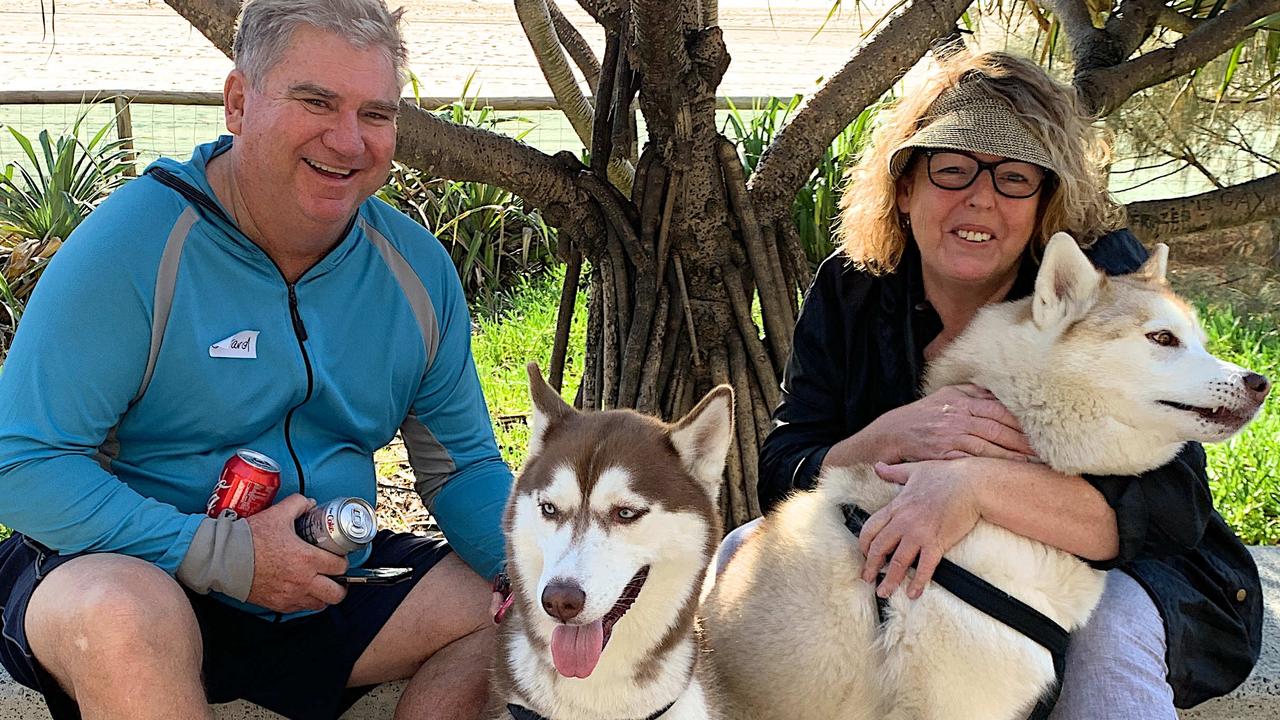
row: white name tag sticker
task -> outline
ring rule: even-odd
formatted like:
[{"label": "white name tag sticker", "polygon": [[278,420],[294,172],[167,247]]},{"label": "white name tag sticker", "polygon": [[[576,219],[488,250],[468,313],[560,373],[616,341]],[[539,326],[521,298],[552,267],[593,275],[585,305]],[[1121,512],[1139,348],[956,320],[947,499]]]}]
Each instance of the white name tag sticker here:
[{"label": "white name tag sticker", "polygon": [[260,331],[252,330],[245,330],[235,334],[210,346],[209,351],[210,357],[219,358],[237,358],[252,359],[256,358],[257,339]]}]

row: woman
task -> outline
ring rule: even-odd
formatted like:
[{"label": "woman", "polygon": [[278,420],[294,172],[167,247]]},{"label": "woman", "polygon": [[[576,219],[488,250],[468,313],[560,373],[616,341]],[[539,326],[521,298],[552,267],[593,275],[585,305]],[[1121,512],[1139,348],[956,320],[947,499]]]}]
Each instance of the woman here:
[{"label": "woman", "polygon": [[1137,270],[1147,254],[1128,231],[1116,231],[1122,214],[1105,192],[1106,149],[1077,104],[1075,94],[1028,61],[998,53],[971,56],[962,52],[941,62],[925,90],[904,100],[886,116],[861,160],[851,171],[843,202],[840,250],[821,264],[798,321],[774,428],[760,452],[760,506],[770,509],[794,489],[810,488],[822,466],[873,463],[883,479],[905,485],[898,499],[871,517],[859,541],[868,557],[866,579],[885,597],[903,582],[912,561],[920,564],[907,592],[918,598],[942,554],[982,519],[1077,555],[1109,572],[1104,597],[1089,625],[1073,637],[1062,691],[1053,718],[1176,718],[1175,711],[1229,691],[1246,677],[1257,658],[1261,629],[1260,582],[1250,556],[1212,507],[1202,447],[1190,443],[1171,464],[1137,477],[1066,477],[1037,462],[1015,418],[989,393],[977,386],[947,387],[926,397],[916,396],[925,364],[959,334],[984,304],[1027,296],[1033,286],[1040,251],[1053,231],[1066,230],[1079,240],[1094,263],[1112,275]]}]

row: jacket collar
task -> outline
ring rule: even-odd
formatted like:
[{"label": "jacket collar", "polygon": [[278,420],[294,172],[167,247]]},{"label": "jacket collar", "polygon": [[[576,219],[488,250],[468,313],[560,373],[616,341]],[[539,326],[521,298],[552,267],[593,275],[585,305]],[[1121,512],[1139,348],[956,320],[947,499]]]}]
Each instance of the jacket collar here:
[{"label": "jacket collar", "polygon": [[[214,192],[208,180],[208,162],[232,148],[233,136],[224,134],[215,140],[196,147],[189,161],[182,163],[166,158],[156,161],[147,170],[163,169],[186,184],[186,191],[179,191],[195,206],[201,217],[218,227],[222,232],[212,234],[215,241],[242,257],[275,266],[270,256],[240,230]],[[325,274],[350,253],[363,236],[358,220],[366,205],[362,203],[342,234],[342,240],[300,278],[300,282]]]}]

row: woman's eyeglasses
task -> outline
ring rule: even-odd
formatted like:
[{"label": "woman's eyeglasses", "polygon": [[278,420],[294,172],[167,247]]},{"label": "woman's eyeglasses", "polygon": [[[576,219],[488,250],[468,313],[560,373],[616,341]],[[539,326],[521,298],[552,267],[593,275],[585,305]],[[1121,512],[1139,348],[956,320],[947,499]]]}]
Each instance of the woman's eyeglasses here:
[{"label": "woman's eyeglasses", "polygon": [[1028,198],[1037,194],[1047,175],[1047,171],[1039,166],[1025,161],[1005,160],[993,163],[985,163],[968,153],[949,150],[931,150],[925,152],[929,180],[937,187],[949,190],[962,190],[972,185],[982,171],[989,171],[996,191],[1003,196],[1016,199]]}]

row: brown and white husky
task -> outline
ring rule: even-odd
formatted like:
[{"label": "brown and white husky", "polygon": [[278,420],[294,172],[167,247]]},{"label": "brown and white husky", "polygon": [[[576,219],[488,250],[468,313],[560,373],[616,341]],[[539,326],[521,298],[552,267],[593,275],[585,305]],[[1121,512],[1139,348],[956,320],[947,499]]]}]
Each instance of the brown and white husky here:
[{"label": "brown and white husky", "polygon": [[493,678],[491,718],[526,720],[718,720],[725,717],[717,708],[717,696],[704,676],[696,614],[701,586],[721,535],[717,499],[732,431],[733,392],[727,385],[714,389],[682,420],[670,425],[631,411],[578,412],[565,403],[531,363],[528,367],[533,404],[529,458],[512,490],[505,516],[512,604],[500,627],[498,660]]}]

